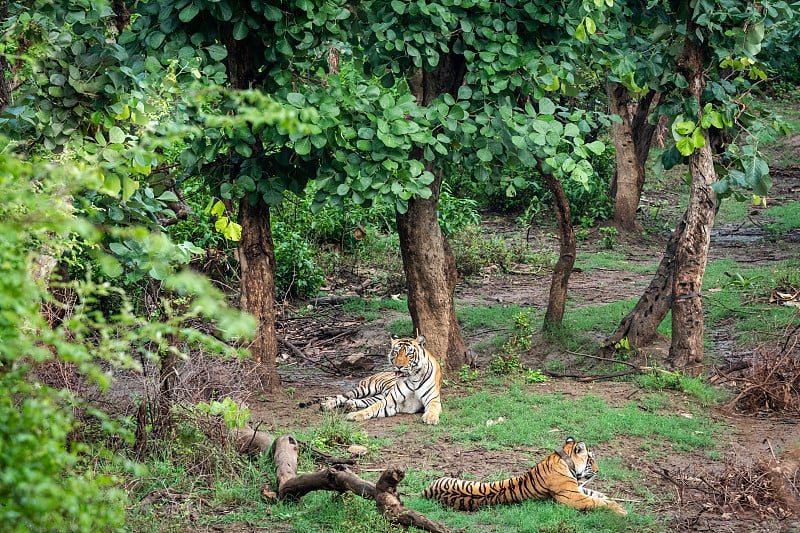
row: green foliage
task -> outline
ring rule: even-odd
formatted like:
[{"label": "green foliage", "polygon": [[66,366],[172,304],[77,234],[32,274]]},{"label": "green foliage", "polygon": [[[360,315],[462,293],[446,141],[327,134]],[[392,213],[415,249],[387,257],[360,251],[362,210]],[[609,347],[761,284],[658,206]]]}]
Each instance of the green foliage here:
[{"label": "green foliage", "polygon": [[725,397],[724,393],[710,386],[701,378],[684,375],[678,372],[670,372],[657,370],[637,377],[637,381],[643,388],[660,391],[667,390],[674,390],[683,392],[699,401],[697,402],[704,407],[715,405]]},{"label": "green foliage", "polygon": [[273,227],[274,233],[277,237],[275,247],[275,278],[276,288],[281,294],[298,295],[309,297],[316,296],[325,282],[321,269],[317,267],[314,261],[315,253],[307,239],[297,231],[295,231],[280,223],[276,223]]},{"label": "green foliage", "polygon": [[487,237],[478,226],[465,226],[458,231],[450,238],[457,269],[461,276],[470,277],[480,274],[488,267],[495,265],[505,271],[509,271],[517,264],[528,264],[534,267],[548,268],[555,263],[554,252],[549,250],[533,253],[529,252],[527,243],[508,242],[498,237]]},{"label": "green foliage", "polygon": [[480,376],[480,370],[465,364],[460,368],[458,372],[458,376],[460,381],[465,383],[472,382],[476,381]]},{"label": "green foliage", "polygon": [[200,413],[204,413],[213,416],[222,416],[227,428],[240,428],[244,427],[249,419],[251,414],[248,408],[240,406],[230,398],[226,397],[222,402],[217,401],[213,401],[209,403],[203,402],[198,403],[195,407]]},{"label": "green foliage", "polygon": [[[499,352],[493,354],[489,366],[489,372],[498,375],[510,375],[523,373],[525,368],[520,359],[521,353],[530,349],[532,343],[533,329],[533,325],[530,314],[525,312],[520,312],[513,317],[513,330],[511,335],[506,341],[502,348]],[[537,374],[529,374],[535,381]]]},{"label": "green foliage", "polygon": [[601,236],[600,240],[603,247],[604,248],[609,250],[614,248],[616,244],[616,240],[619,234],[618,230],[616,228],[609,226],[598,228],[598,230]]},{"label": "green foliage", "polygon": [[470,226],[477,226],[480,222],[480,215],[477,210],[477,201],[467,198],[458,198],[453,196],[448,185],[443,183],[440,191],[440,195],[437,213],[440,227],[446,236],[451,236],[463,229]]}]

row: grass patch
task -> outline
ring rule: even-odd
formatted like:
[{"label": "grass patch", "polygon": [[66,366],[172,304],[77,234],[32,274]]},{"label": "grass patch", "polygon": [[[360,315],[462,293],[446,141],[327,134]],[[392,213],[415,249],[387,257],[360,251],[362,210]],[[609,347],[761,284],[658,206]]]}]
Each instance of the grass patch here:
[{"label": "grass patch", "polygon": [[747,201],[738,201],[732,197],[731,198],[727,198],[721,202],[720,207],[715,217],[715,224],[726,223],[728,224],[739,222],[745,220],[753,206],[751,202]]},{"label": "grass patch", "polygon": [[709,329],[718,325],[730,323],[732,328],[732,340],[745,344],[773,338],[776,331],[782,331],[796,315],[796,308],[768,302],[774,289],[786,291],[800,289],[800,261],[796,260],[785,261],[769,267],[754,267],[749,264],[742,264],[729,260],[716,260],[708,264],[704,281],[704,305],[707,315],[707,325]]},{"label": "grass patch", "polygon": [[342,310],[352,314],[361,316],[366,321],[373,321],[379,319],[383,311],[392,310],[408,314],[408,306],[405,297],[395,299],[390,298],[386,299],[381,299],[377,298],[373,299],[353,298],[348,300],[341,305]]},{"label": "grass patch", "polygon": [[[567,310],[561,326],[549,334],[552,339],[570,351],[586,353],[593,353],[598,347],[598,336],[604,337],[614,331],[624,317],[631,311],[638,301],[638,297],[601,305]],[[671,333],[670,313],[659,326],[658,332],[667,335]]]},{"label": "grass patch", "polygon": [[576,260],[575,267],[586,271],[590,271],[596,269],[621,270],[632,272],[647,273],[656,271],[658,264],[656,261],[649,265],[632,264],[628,262],[628,258],[626,254],[615,250],[605,250],[591,253],[578,253]]},{"label": "grass patch", "polygon": [[800,228],[800,202],[793,201],[783,205],[775,206],[767,208],[763,213],[770,218],[774,221],[764,227],[771,234],[777,237],[781,234],[793,229]]},{"label": "grass patch", "polygon": [[[509,446],[536,446],[549,449],[569,436],[594,444],[606,442],[622,436],[634,437],[676,450],[688,450],[702,448],[713,448],[714,442],[713,436],[718,427],[709,419],[697,413],[690,418],[667,412],[645,411],[634,401],[619,407],[610,406],[601,398],[591,395],[578,398],[559,395],[539,395],[527,391],[513,383],[504,395],[488,389],[465,398],[451,400],[442,417],[443,425],[433,431],[446,433],[457,443],[476,444],[492,450],[499,450]],[[486,421],[500,416],[504,418],[504,422],[487,425]]]}]

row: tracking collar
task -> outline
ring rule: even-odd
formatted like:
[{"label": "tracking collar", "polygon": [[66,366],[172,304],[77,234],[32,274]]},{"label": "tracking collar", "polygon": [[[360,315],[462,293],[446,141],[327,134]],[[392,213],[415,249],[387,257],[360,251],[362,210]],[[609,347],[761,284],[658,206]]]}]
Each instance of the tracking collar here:
[{"label": "tracking collar", "polygon": [[575,477],[576,475],[576,469],[575,465],[573,461],[565,451],[562,446],[559,446],[554,450],[568,466],[571,474]]}]

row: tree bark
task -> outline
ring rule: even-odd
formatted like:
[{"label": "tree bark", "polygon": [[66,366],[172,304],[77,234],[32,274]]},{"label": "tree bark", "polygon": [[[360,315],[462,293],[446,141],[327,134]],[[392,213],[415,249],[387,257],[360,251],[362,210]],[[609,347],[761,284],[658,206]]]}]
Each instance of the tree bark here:
[{"label": "tree bark", "polygon": [[[422,149],[415,148],[409,156],[422,162],[435,178],[431,184],[432,196],[427,199],[416,197],[409,200],[407,213],[396,213],[396,218],[405,273],[408,285],[408,304],[415,332],[426,336],[428,349],[439,361],[444,371],[456,371],[468,362],[467,347],[462,335],[455,312],[454,293],[457,280],[455,261],[451,248],[438,223],[437,209],[442,179],[441,170],[436,168],[433,162],[425,161]],[[462,83],[466,70],[463,57],[455,54],[443,54],[436,69],[431,72],[418,71],[414,78],[407,82],[420,105],[428,105],[438,96],[445,93],[455,94]]]},{"label": "tree bark", "polygon": [[634,349],[643,347],[649,343],[655,338],[658,327],[664,319],[671,308],[675,259],[678,243],[685,230],[686,224],[686,214],[684,214],[668,241],[665,252],[649,285],[633,309],[622,320],[616,331],[609,336],[603,343],[601,353],[614,352],[614,346],[623,339],[627,339],[629,346]]},{"label": "tree bark", "polygon": [[[703,343],[704,322],[701,295],[702,282],[707,261],[711,230],[713,226],[716,206],[716,197],[711,185],[716,179],[711,148],[707,133],[703,129],[704,145],[689,156],[691,183],[689,202],[686,218],[686,229],[676,249],[676,264],[672,287],[673,291],[672,318],[672,341],[667,362],[671,367],[682,369],[693,375],[701,374],[704,356]],[[705,86],[705,80],[703,72],[704,50],[693,41],[694,25],[689,22],[683,52],[678,62],[678,68],[688,81],[688,93],[696,100],[698,109],[702,109],[701,97]],[[699,123],[701,110],[697,118]]]},{"label": "tree bark", "polygon": [[[264,390],[272,393],[281,386],[276,364],[278,349],[274,315],[275,289],[274,273],[275,269],[274,243],[272,238],[269,207],[259,195],[247,195],[239,201],[238,223],[242,226],[242,236],[237,245],[237,254],[241,272],[240,291],[240,309],[254,316],[259,322],[250,350]],[[233,23],[218,23],[221,39],[228,52],[225,62],[231,87],[238,90],[249,89],[259,77],[259,66],[263,61],[263,47],[260,39],[250,34],[249,38],[238,40],[233,36]],[[253,153],[262,152],[263,148],[258,142],[253,147]],[[235,179],[237,175],[231,174],[231,180]]]},{"label": "tree bark", "polygon": [[274,312],[275,290],[274,273],[275,261],[273,241],[271,231],[269,208],[259,195],[254,206],[247,195],[240,200],[238,220],[242,227],[242,235],[237,247],[237,254],[241,270],[240,295],[240,306],[242,310],[256,317],[258,321],[258,327],[250,350],[264,389],[271,392],[277,390],[280,385],[280,377],[277,371],[276,360],[278,349]]},{"label": "tree bark", "polygon": [[645,167],[656,126],[647,122],[651,107],[658,94],[652,91],[642,96],[636,104],[632,104],[630,93],[621,83],[609,83],[607,87],[608,100],[611,113],[619,115],[623,123],[612,123],[611,135],[615,148],[615,171],[611,185],[611,194],[615,202],[614,223],[620,230],[630,232],[638,231],[636,216],[646,176]]},{"label": "tree bark", "polygon": [[540,171],[545,178],[547,185],[554,197],[554,210],[559,231],[560,248],[559,257],[554,268],[551,283],[548,304],[544,320],[544,329],[548,330],[562,323],[565,310],[569,279],[576,259],[576,238],[572,223],[570,206],[561,182],[550,172],[543,171],[541,161],[539,163]]}]

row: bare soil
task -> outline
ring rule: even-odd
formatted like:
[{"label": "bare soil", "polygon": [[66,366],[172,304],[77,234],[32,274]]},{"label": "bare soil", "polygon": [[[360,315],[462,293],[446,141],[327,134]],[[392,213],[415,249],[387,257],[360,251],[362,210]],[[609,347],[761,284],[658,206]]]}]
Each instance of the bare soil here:
[{"label": "bare soil", "polygon": [[[800,424],[795,416],[766,411],[746,414],[719,407],[710,410],[708,414],[731,429],[721,435],[716,451],[724,454],[724,461],[708,461],[706,450],[671,455],[651,465],[642,460],[638,443],[628,439],[594,445],[602,473],[602,457],[620,457],[623,466],[645,472],[659,503],[656,508],[636,500],[634,488],[616,484],[617,497],[633,501],[628,506],[639,512],[653,512],[663,517],[670,530],[689,531],[741,532],[800,531],[800,509],[797,505],[796,485],[782,488],[773,482],[760,502],[754,487],[764,479],[766,470],[783,465],[790,479],[796,479],[800,444]],[[306,352],[306,360],[287,353],[282,368],[283,388],[293,394],[278,394],[250,404],[255,420],[263,421],[266,429],[277,432],[320,424],[323,415],[316,409],[298,409],[298,402],[334,393],[354,384],[363,375],[385,368],[389,331],[387,325],[403,315],[387,311],[379,320],[361,322],[331,306],[324,309],[326,323],[356,324],[350,332],[321,347],[313,341],[309,327],[293,327],[289,320],[281,333]],[[418,415],[403,415],[362,423],[369,436],[394,438],[378,463],[359,463],[361,470],[396,466],[443,471],[451,475],[466,471],[480,479],[498,471],[518,473],[550,450],[522,447],[490,452],[480,447],[460,447],[443,440],[431,443]],[[710,256],[763,265],[800,255],[800,231],[777,236],[768,233],[761,208],[754,207],[744,224],[717,226],[712,235]],[[462,282],[456,291],[457,305],[469,306],[483,303],[522,304],[545,309],[549,290],[549,273],[511,274],[489,271],[481,278]],[[591,306],[639,296],[650,280],[650,274],[627,271],[594,269],[587,272],[577,271],[571,276],[568,306]],[[541,393],[558,393],[580,398],[589,393],[603,398],[608,406],[621,406],[641,392],[635,384],[607,381],[585,383],[570,379],[552,379],[530,387]],[[618,249],[625,253],[629,262],[655,266],[661,258],[666,237],[662,235],[649,240],[621,241]],[[774,172],[770,206],[797,199],[800,191],[800,168],[790,168]],[[539,338],[522,362],[536,369],[550,359],[569,360],[575,356]],[[717,341],[706,358],[717,363],[734,351],[723,330],[713,335]],[[345,357],[362,354],[356,365],[339,374],[322,371]],[[465,385],[455,384],[445,390],[444,409],[448,399],[469,393]],[[664,357],[670,347],[666,340],[647,348],[652,358]],[[599,238],[595,234],[579,245],[579,254],[597,250]],[[670,402],[677,413],[691,399],[673,392]],[[749,473],[729,495],[725,479],[744,473]],[[557,247],[544,231],[536,240],[539,245]],[[487,353],[476,353],[479,368],[488,363]],[[497,230],[509,235],[515,230],[499,221]],[[467,341],[473,345],[488,332],[476,332]],[[401,424],[410,429],[398,436],[393,430]],[[473,382],[470,387],[481,387],[481,382]],[[734,500],[744,494],[744,503]],[[602,478],[595,485],[602,490]],[[755,501],[746,504],[752,493]]]}]

